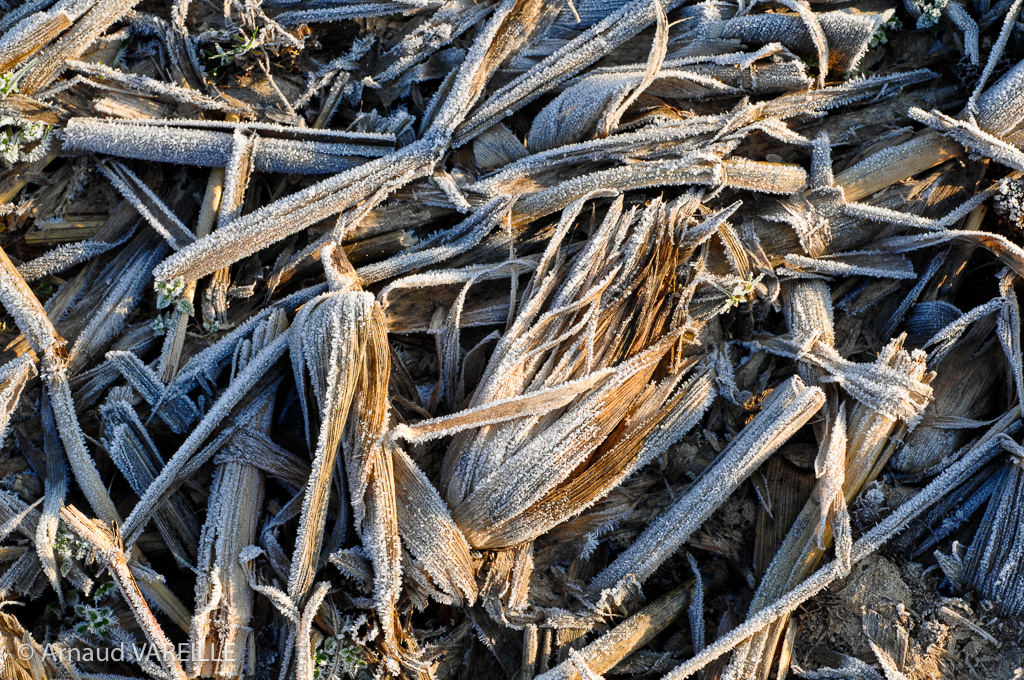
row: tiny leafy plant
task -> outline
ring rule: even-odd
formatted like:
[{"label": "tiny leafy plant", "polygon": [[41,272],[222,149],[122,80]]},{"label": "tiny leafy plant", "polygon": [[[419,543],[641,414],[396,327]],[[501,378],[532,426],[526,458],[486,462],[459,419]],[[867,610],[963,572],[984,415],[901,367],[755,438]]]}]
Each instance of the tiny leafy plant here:
[{"label": "tiny leafy plant", "polygon": [[112,604],[116,596],[115,584],[113,580],[108,580],[99,581],[93,588],[90,595],[86,596],[78,590],[70,590],[65,593],[66,602],[72,613],[66,620],[70,625],[69,629],[79,636],[89,636],[101,639],[106,639],[117,622]]},{"label": "tiny leafy plant", "polygon": [[53,545],[55,555],[61,558],[61,571],[63,576],[67,576],[71,569],[75,560],[81,561],[85,559],[91,551],[89,544],[81,540],[76,536],[62,527],[58,527]]},{"label": "tiny leafy plant", "polygon": [[734,283],[730,289],[717,284],[712,284],[721,292],[726,295],[723,311],[728,311],[737,306],[748,299],[750,295],[754,293],[760,281],[765,277],[762,273],[756,277],[750,276]]},{"label": "tiny leafy plant", "polygon": [[214,64],[210,71],[210,75],[214,77],[219,76],[224,67],[232,63],[239,57],[254,49],[258,44],[259,27],[255,27],[250,37],[246,35],[243,29],[239,29],[238,33],[230,37],[226,48],[224,43],[218,42],[213,42],[213,48],[205,50],[207,59]]},{"label": "tiny leafy plant", "polygon": [[5,98],[19,91],[19,83],[31,67],[38,61],[34,59],[15,70],[6,72],[0,75],[0,98]]},{"label": "tiny leafy plant", "polygon": [[7,116],[0,116],[0,160],[8,167],[20,162],[39,160],[45,153],[49,145],[51,126],[39,121],[33,121]]},{"label": "tiny leafy plant", "polygon": [[154,318],[150,325],[153,331],[156,336],[163,336],[170,330],[173,324],[172,317],[170,314],[161,314]]},{"label": "tiny leafy plant", "polygon": [[55,293],[56,289],[52,282],[47,280],[44,280],[37,285],[34,290],[40,301],[45,301]]},{"label": "tiny leafy plant", "polygon": [[85,604],[78,604],[73,608],[79,621],[75,626],[75,632],[81,635],[92,635],[99,638],[105,638],[108,634],[113,621],[113,609],[108,606],[97,607]]},{"label": "tiny leafy plant", "polygon": [[920,12],[920,15],[917,20],[916,27],[920,29],[933,28],[938,26],[943,13],[950,0],[915,0],[915,5]]},{"label": "tiny leafy plant", "polygon": [[887,32],[899,32],[902,28],[902,23],[897,17],[893,16],[880,26],[871,39],[869,46],[873,48],[878,47],[888,42],[888,36]]},{"label": "tiny leafy plant", "polygon": [[100,583],[94,587],[92,596],[94,600],[98,601],[113,594],[115,586],[113,580],[108,580]]},{"label": "tiny leafy plant", "polygon": [[158,281],[155,286],[157,294],[157,307],[162,310],[172,305],[177,305],[180,301],[184,300],[183,295],[185,286],[183,278],[179,277],[168,281]]},{"label": "tiny leafy plant", "polygon": [[320,680],[339,680],[343,677],[354,677],[358,670],[367,666],[361,648],[353,643],[344,635],[325,638],[318,646],[314,654],[314,677]]},{"label": "tiny leafy plant", "polygon": [[[169,307],[188,316],[192,316],[195,311],[191,302],[184,296],[185,286],[183,279],[179,277],[166,282],[157,282],[155,286],[157,294],[157,309],[164,309]],[[158,335],[165,333],[169,330],[170,318],[154,320],[152,326]]]}]

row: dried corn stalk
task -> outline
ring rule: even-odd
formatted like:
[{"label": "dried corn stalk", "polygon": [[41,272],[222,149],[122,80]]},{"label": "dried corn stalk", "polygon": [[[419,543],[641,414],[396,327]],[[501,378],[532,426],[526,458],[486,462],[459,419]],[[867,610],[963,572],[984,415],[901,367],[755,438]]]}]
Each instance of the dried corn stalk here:
[{"label": "dried corn stalk", "polygon": [[[1024,375],[1017,290],[1024,265],[1019,229],[1024,208],[1024,69],[1013,46],[1022,3],[777,3],[585,0],[411,1],[343,4],[248,0],[211,8],[176,0],[164,7],[125,0],[0,0],[0,300],[10,319],[0,319],[0,593],[44,605],[8,610],[5,672],[16,677],[225,677],[591,678],[607,674],[683,677],[697,671],[734,678],[786,676],[795,662],[816,678],[793,612],[899,531],[909,560],[937,558],[955,591],[1002,599],[1005,614],[1020,614],[1018,465],[992,458],[1016,453]],[[146,639],[158,653],[117,663],[51,664],[42,645],[86,649]],[[871,634],[857,673],[915,674]],[[686,607],[689,630],[659,635]],[[753,598],[728,575],[749,575]],[[737,606],[749,608],[749,619],[734,629]],[[89,606],[97,620],[68,623]]]}]

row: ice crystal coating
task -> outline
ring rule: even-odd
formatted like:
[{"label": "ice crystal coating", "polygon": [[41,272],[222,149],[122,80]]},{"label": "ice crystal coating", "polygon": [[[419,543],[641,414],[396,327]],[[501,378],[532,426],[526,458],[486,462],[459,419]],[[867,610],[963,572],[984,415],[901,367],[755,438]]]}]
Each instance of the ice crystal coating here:
[{"label": "ice crystal coating", "polygon": [[[0,0],[0,299],[7,316],[0,320],[0,595],[45,606],[0,612],[0,659],[14,675],[175,678],[508,677],[574,680],[614,675],[689,677],[717,658],[721,678],[911,676],[888,635],[847,647],[829,668],[806,669],[799,608],[892,540],[909,561],[933,557],[953,589],[999,601],[991,616],[1019,615],[1024,607],[1019,468],[1024,367],[1020,314],[1024,69],[1013,43],[1024,1],[905,0],[902,31],[891,7],[817,1],[543,0],[333,2],[230,0],[212,9],[186,0],[141,5],[133,0]],[[101,640],[136,649],[117,664],[59,665],[42,645],[81,648]],[[925,44],[930,70],[908,68]]]},{"label": "ice crystal coating", "polygon": [[1024,229],[1024,181],[1005,178],[998,185],[997,193],[993,200],[993,206],[998,214],[1006,218],[1019,229]]}]

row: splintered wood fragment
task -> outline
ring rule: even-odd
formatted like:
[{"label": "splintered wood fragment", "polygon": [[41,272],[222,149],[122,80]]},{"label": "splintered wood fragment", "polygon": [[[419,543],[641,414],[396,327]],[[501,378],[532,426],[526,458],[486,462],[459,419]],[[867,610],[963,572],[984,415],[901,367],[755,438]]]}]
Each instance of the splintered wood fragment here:
[{"label": "splintered wood fragment", "polygon": [[642,465],[666,452],[692,429],[710,405],[713,397],[714,372],[706,367],[700,367],[692,378],[676,388],[675,381],[667,381],[657,389],[647,391],[645,400],[637,404],[631,421],[620,435],[611,440],[589,467],[563,486],[548,493],[531,507],[527,513],[510,521],[498,522],[489,531],[489,543],[496,545],[513,545],[529,538],[535,538],[589,507],[608,493]]},{"label": "splintered wood fragment", "polygon": [[963,444],[970,431],[948,427],[943,423],[962,419],[973,419],[988,411],[993,401],[992,387],[999,378],[1006,375],[1005,363],[999,361],[1000,347],[987,345],[993,328],[998,322],[991,315],[978,320],[971,329],[947,342],[936,342],[937,347],[931,352],[929,364],[937,375],[931,383],[934,397],[919,426],[906,436],[904,444],[895,451],[890,462],[891,468],[902,473],[919,473],[939,464],[950,452]]},{"label": "splintered wood fragment", "polygon": [[474,580],[475,569],[467,540],[452,519],[447,507],[434,486],[403,450],[397,444],[391,448],[397,503],[397,524],[403,543],[423,565],[435,587],[455,602],[473,606],[477,597],[477,586]]},{"label": "splintered wood fragment", "polygon": [[844,197],[849,201],[859,200],[899,181],[917,174],[958,156],[963,151],[959,144],[932,131],[925,131],[910,141],[879,153],[839,173],[836,177],[837,184],[843,187]]},{"label": "splintered wood fragment", "polygon": [[[295,324],[303,330],[292,351],[296,371],[308,371],[313,382],[313,391],[320,405],[322,425],[318,436],[311,474],[304,496],[303,509],[289,583],[289,595],[295,601],[303,600],[310,588],[322,541],[335,458],[339,451],[346,422],[360,383],[364,380],[368,339],[363,334],[374,302],[369,294],[340,292],[317,301],[304,309]],[[356,507],[362,504],[361,496],[366,493],[363,466],[372,463],[371,451],[361,450],[351,474],[356,478],[350,483],[359,495]],[[372,440],[380,435],[362,431],[366,424],[358,423],[356,431],[347,433],[351,442],[362,444],[367,436],[371,446],[377,445]],[[305,368],[297,362],[310,362]],[[367,397],[360,393],[359,400]]]},{"label": "splintered wood fragment", "polygon": [[[545,432],[519,449],[483,480],[466,500],[455,508],[453,517],[474,547],[499,547],[502,543],[499,538],[501,526],[527,513],[567,476],[620,422],[626,405],[641,393],[664,355],[682,333],[676,333],[669,336],[617,367],[612,377],[599,388],[574,405]],[[548,440],[561,442],[561,449],[556,452],[549,447]],[[507,483],[514,476],[518,477],[518,485],[512,486]]]},{"label": "splintered wood fragment", "polygon": [[[905,336],[901,336],[886,344],[873,364],[860,364],[843,360],[835,349],[816,339],[810,341],[805,347],[798,350],[791,345],[789,351],[794,355],[806,356],[809,364],[825,370],[832,380],[843,385],[846,392],[881,416],[904,422],[912,428],[920,421],[922,412],[932,398],[932,391],[929,385],[932,376],[925,376],[924,367],[925,354],[919,350],[912,353],[903,352],[902,345]],[[766,340],[766,347],[778,347],[777,340]]]},{"label": "splintered wood fragment", "polygon": [[[962,154],[962,147],[954,140],[947,138],[932,130],[925,130],[907,142],[877,153],[837,175],[836,180],[838,185],[842,186],[846,200],[851,201],[859,200],[899,181],[917,174]],[[1010,131],[1024,116],[1024,104],[1021,100],[1021,81],[1024,77],[1024,64],[1019,63],[987,90],[978,101],[978,123],[983,132],[999,137]]]},{"label": "splintered wood fragment", "polygon": [[[383,440],[387,421],[387,388],[390,364],[383,313],[371,294],[354,289],[357,279],[342,250],[331,245],[324,249],[322,257],[331,291],[302,308],[295,319],[291,353],[296,382],[304,386],[308,374],[321,423],[315,446],[313,466],[303,498],[299,527],[288,580],[288,599],[298,605],[306,602],[319,563],[331,485],[339,448],[343,450],[349,498],[354,510],[355,530],[374,563],[374,602],[388,655],[399,664],[397,601],[399,595],[401,562],[394,472],[391,452]],[[304,389],[299,393],[307,428],[312,420]]]}]

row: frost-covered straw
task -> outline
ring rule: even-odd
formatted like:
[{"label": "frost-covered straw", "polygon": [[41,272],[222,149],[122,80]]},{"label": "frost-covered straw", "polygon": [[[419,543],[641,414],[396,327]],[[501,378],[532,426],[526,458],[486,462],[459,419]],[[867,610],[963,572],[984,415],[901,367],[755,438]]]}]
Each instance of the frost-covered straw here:
[{"label": "frost-covered straw", "polygon": [[[536,680],[581,680],[587,676],[581,674],[580,664],[584,663],[589,670],[600,675],[605,674],[634,652],[640,649],[663,630],[683,612],[694,599],[699,585],[696,578],[690,578],[681,585],[656,600],[622,622],[582,649],[568,660],[540,676]],[[714,574],[705,586],[717,586],[724,578],[724,572],[719,571]]]},{"label": "frost-covered straw", "polygon": [[65,506],[61,511],[61,518],[70,529],[88,543],[96,552],[100,560],[106,565],[119,588],[125,601],[131,609],[140,627],[156,651],[161,664],[169,677],[178,680],[186,680],[186,675],[176,654],[174,646],[166,636],[146,602],[128,566],[128,559],[121,544],[119,532],[90,520],[73,506]]},{"label": "frost-covered straw", "polygon": [[761,411],[726,448],[712,465],[685,495],[663,513],[610,565],[591,582],[588,589],[592,595],[619,590],[633,583],[642,584],[705,521],[752,472],[810,419],[825,402],[824,392],[819,388],[806,386],[798,376],[793,376],[774,390],[764,403]]},{"label": "frost-covered straw", "polygon": [[[259,380],[285,352],[288,342],[288,331],[285,331],[255,356],[243,371],[239,373],[173,456],[147,490],[124,523],[122,529],[128,545],[132,545],[152,516],[153,512],[175,487],[184,472],[203,462],[195,457],[201,446],[240,401],[252,390]],[[203,450],[212,457],[216,450]]]},{"label": "frost-covered straw", "polygon": [[93,459],[85,445],[85,440],[76,414],[67,376],[68,357],[64,340],[56,331],[39,302],[4,251],[0,248],[0,302],[14,318],[16,323],[39,358],[41,365],[40,374],[49,392],[55,419],[60,436],[76,479],[94,512],[104,521],[119,522],[120,518],[103,482],[100,478]]},{"label": "frost-covered straw", "polygon": [[[1020,407],[1016,406],[1005,415],[955,463],[949,467],[916,495],[853,544],[852,563],[857,563],[877,550],[923,512],[962,481],[964,477],[996,455],[1003,438],[1020,430]],[[815,572],[797,587],[752,616],[745,622],[663,677],[662,680],[684,680],[770,625],[777,619],[795,611],[797,607],[821,592],[846,572],[840,560],[833,560]]]}]

